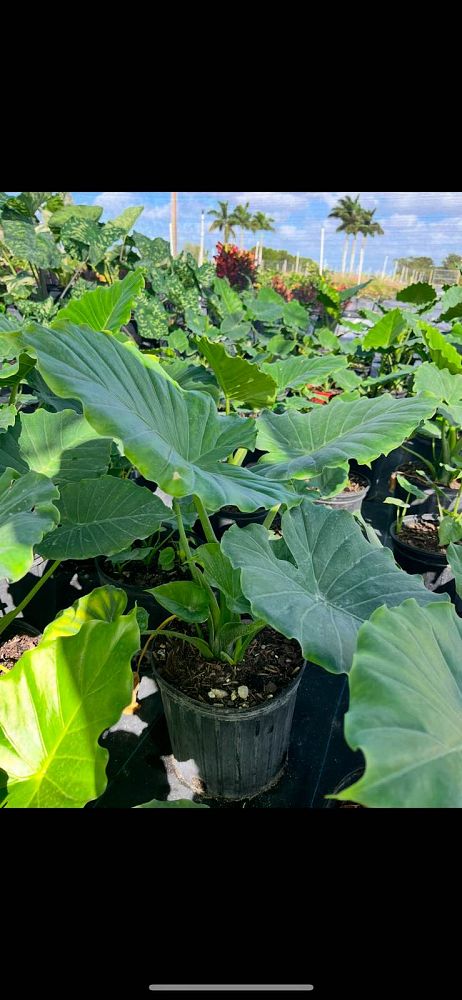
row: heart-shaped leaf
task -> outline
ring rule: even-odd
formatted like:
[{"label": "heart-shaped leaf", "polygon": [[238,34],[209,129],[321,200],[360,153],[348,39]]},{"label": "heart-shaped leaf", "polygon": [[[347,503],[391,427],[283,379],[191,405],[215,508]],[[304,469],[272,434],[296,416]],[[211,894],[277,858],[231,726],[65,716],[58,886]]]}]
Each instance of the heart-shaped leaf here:
[{"label": "heart-shaped leaf", "polygon": [[462,373],[462,357],[456,349],[442,333],[437,329],[422,321],[419,324],[423,339],[428,349],[431,360],[441,369],[447,369],[454,374]]},{"label": "heart-shaped leaf", "polygon": [[408,600],[399,607],[378,609],[359,631],[357,649],[350,675],[350,707],[345,719],[345,737],[353,749],[361,748],[366,758],[366,772],[359,781],[338,794],[335,798],[355,801],[369,807],[390,808],[462,808],[462,623],[451,604],[437,602],[422,608],[413,600]]},{"label": "heart-shaped leaf", "polygon": [[144,287],[144,279],[139,271],[129,273],[123,280],[116,282],[107,288],[97,288],[84,294],[79,300],[73,300],[61,310],[53,323],[53,328],[60,328],[64,323],[69,322],[86,326],[95,331],[107,330],[113,332],[119,332],[122,326],[130,321],[132,309],[136,298]]},{"label": "heart-shaped leaf", "polygon": [[7,469],[0,477],[0,578],[5,578],[12,582],[20,580],[32,565],[34,557],[33,548],[59,521],[59,513],[52,501],[59,497],[59,492],[50,480],[34,471],[19,478],[17,473],[11,469]]},{"label": "heart-shaped leaf", "polygon": [[381,455],[386,455],[408,438],[422,420],[432,416],[435,408],[435,400],[421,395],[399,400],[387,393],[373,399],[363,398],[347,402],[338,397],[325,406],[318,406],[308,413],[288,412],[279,415],[266,411],[258,419],[257,448],[270,453],[262,459],[262,473],[274,479],[309,478],[321,473],[327,467],[337,467],[354,458],[361,464],[368,463]]},{"label": "heart-shaped leaf", "polygon": [[40,542],[36,547],[40,554],[51,559],[87,559],[102,555],[110,556],[123,550],[136,540],[146,538],[159,528],[163,521],[171,515],[171,511],[150,490],[129,481],[110,476],[104,476],[99,479],[87,479],[62,486],[57,506],[60,513],[60,525]]},{"label": "heart-shaped leaf", "polygon": [[436,293],[433,286],[425,282],[418,282],[401,289],[396,295],[396,300],[402,302],[418,305],[428,304],[429,307],[436,299]]},{"label": "heart-shaped leaf", "polygon": [[104,474],[108,468],[112,439],[101,437],[81,415],[72,410],[63,410],[58,413],[50,413],[42,408],[30,414],[22,413],[15,426],[8,431],[0,440],[0,469],[7,467],[14,468],[21,473],[29,470],[42,473],[56,483],[77,482],[83,478],[96,477]]},{"label": "heart-shaped leaf", "polygon": [[283,514],[281,521],[283,538],[292,561],[279,557],[263,526],[253,524],[241,529],[234,524],[224,535],[220,545],[234,567],[240,569],[242,591],[250,603],[254,617],[263,619],[288,638],[295,638],[300,644],[304,657],[334,672],[349,671],[352,662],[359,625],[381,604],[395,606],[413,595],[423,605],[439,598],[425,588],[421,579],[407,574],[397,567],[389,549],[373,547],[365,539],[353,515],[344,510],[334,510],[305,501],[300,508]]},{"label": "heart-shaped leaf", "polygon": [[233,357],[227,354],[221,343],[213,343],[204,337],[197,340],[197,346],[199,351],[206,359],[213,370],[225,397],[254,407],[259,408],[274,402],[276,395],[276,384],[273,378],[255,365],[238,356]]},{"label": "heart-shaped leaf", "polygon": [[300,501],[293,493],[247,470],[222,461],[240,447],[253,450],[256,431],[255,420],[219,414],[211,397],[206,393],[183,391],[161,374],[156,365],[146,367],[139,352],[129,349],[111,336],[68,324],[65,328],[51,332],[45,329],[29,334],[30,342],[39,357],[39,369],[54,392],[65,397],[71,394],[82,401],[87,421],[101,434],[122,441],[125,454],[148,481],[155,482],[167,493],[175,497],[197,494],[211,513],[227,503],[247,512],[279,503],[292,504]]},{"label": "heart-shaped leaf", "polygon": [[131,699],[133,683],[131,659],[139,647],[139,631],[134,608],[127,616],[119,615],[107,621],[101,619],[85,621],[75,634],[44,637],[36,648],[25,653],[10,672],[0,679],[0,790],[7,794],[6,806],[12,808],[79,808],[101,795],[105,788],[108,751],[97,745],[102,732],[116,722]]},{"label": "heart-shaped leaf", "polygon": [[209,603],[207,594],[204,587],[192,581],[176,581],[171,583],[158,586],[147,590],[147,593],[152,594],[159,604],[181,620],[191,623],[198,622],[205,622],[209,615]]},{"label": "heart-shaped leaf", "polygon": [[389,347],[405,329],[406,324],[399,309],[394,309],[387,313],[377,321],[364,338],[363,342],[364,350],[383,348],[385,349]]},{"label": "heart-shaped leaf", "polygon": [[296,388],[307,384],[321,386],[329,376],[335,377],[337,373],[346,370],[347,360],[344,356],[327,355],[316,357],[308,357],[300,356],[270,363],[263,363],[260,368],[276,381],[278,392],[288,388]]}]

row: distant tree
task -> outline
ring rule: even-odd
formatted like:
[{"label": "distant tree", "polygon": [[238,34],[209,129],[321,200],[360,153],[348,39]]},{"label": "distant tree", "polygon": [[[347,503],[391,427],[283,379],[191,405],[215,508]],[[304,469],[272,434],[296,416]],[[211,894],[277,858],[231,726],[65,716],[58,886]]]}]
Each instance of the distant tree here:
[{"label": "distant tree", "polygon": [[364,249],[368,237],[373,237],[376,235],[384,235],[384,231],[379,223],[373,220],[376,209],[371,210],[364,210],[362,220],[359,226],[359,232],[363,235],[362,249]]},{"label": "distant tree", "polygon": [[462,270],[462,256],[457,254],[452,253],[447,256],[444,260],[442,266],[448,269]]},{"label": "distant tree", "polygon": [[[201,245],[187,242],[184,245],[183,250],[190,253],[194,258],[197,264],[199,260],[200,246]],[[208,251],[204,249],[204,260],[207,259]]]},{"label": "distant tree", "polygon": [[243,234],[245,230],[247,231],[252,230],[253,217],[249,209],[249,201],[244,205],[237,205],[233,213],[235,223],[240,227],[240,234],[239,243],[241,250],[243,247]]},{"label": "distant tree", "polygon": [[235,231],[233,227],[237,224],[236,218],[233,211],[230,212],[228,207],[229,203],[225,202],[219,201],[220,210],[213,209],[206,213],[215,217],[213,223],[209,226],[209,231],[213,231],[218,230],[223,233],[223,239],[225,244],[227,244],[231,235],[235,240]]},{"label": "distant tree", "polygon": [[435,267],[434,261],[430,257],[422,256],[413,257],[405,258],[407,257],[397,258],[395,261],[399,269],[406,267],[411,270],[422,271],[429,270]]},{"label": "distant tree", "polygon": [[342,274],[346,269],[346,262],[350,235],[354,236],[353,247],[353,259],[354,257],[354,245],[358,231],[357,227],[361,216],[362,210],[359,204],[359,194],[354,200],[349,195],[339,199],[338,203],[329,214],[329,218],[339,219],[340,223],[336,231],[345,233],[345,239],[342,257]]}]

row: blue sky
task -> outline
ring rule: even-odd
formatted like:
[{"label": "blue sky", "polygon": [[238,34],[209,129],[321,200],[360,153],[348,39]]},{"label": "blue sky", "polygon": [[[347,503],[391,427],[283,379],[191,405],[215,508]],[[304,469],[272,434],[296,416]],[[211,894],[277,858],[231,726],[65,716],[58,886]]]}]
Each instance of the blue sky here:
[{"label": "blue sky", "polygon": [[[392,272],[394,257],[424,255],[431,256],[437,265],[450,252],[462,254],[462,193],[422,192],[340,192],[332,193],[318,192],[187,192],[178,194],[178,227],[179,249],[187,242],[199,243],[201,211],[216,207],[218,199],[229,201],[230,207],[250,201],[250,211],[262,211],[273,217],[276,232],[264,234],[266,245],[319,260],[320,228],[325,224],[325,261],[330,269],[340,268],[344,238],[335,232],[336,222],[326,218],[340,196],[360,194],[360,203],[367,208],[376,208],[375,218],[381,223],[386,235],[367,241],[363,271],[383,269],[384,259],[388,256],[387,271]],[[168,239],[170,214],[170,192],[72,192],[75,203],[103,205],[104,209],[103,219],[114,217],[130,205],[144,205],[144,210],[135,227],[150,236],[161,236]],[[208,232],[209,218],[206,233],[206,247],[212,255],[219,234]],[[255,241],[251,233],[244,235],[244,245],[248,247]]]}]

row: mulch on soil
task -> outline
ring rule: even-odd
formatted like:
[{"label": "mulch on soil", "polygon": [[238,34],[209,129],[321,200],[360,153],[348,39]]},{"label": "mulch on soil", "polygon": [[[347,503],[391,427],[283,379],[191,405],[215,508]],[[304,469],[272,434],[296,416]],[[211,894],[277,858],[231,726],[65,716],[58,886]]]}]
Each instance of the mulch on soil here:
[{"label": "mulch on soil", "polygon": [[12,669],[23,653],[37,646],[40,636],[35,637],[24,634],[18,634],[0,645],[0,675]]},{"label": "mulch on soil", "polygon": [[270,628],[265,628],[249,645],[243,661],[235,665],[203,659],[198,651],[187,643],[177,639],[167,640],[157,636],[153,652],[154,666],[165,680],[186,695],[197,701],[220,708],[251,709],[272,698],[294,680],[303,665],[303,657],[298,643],[294,640],[288,640]]},{"label": "mulch on soil", "polygon": [[412,526],[404,524],[401,530],[397,536],[400,540],[411,546],[438,554],[445,555],[447,549],[439,544],[438,531],[438,522],[418,519],[417,519]]}]

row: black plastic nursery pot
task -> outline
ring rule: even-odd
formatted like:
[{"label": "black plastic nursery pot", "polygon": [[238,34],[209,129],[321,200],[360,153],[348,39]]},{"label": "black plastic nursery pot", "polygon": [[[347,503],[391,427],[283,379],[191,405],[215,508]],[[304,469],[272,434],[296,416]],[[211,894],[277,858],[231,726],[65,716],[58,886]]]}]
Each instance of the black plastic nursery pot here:
[{"label": "black plastic nursery pot", "polygon": [[344,491],[329,499],[320,499],[315,501],[315,503],[324,505],[334,509],[344,509],[352,512],[361,510],[362,504],[371,487],[371,483],[369,479],[361,474],[355,472],[355,477],[356,481],[360,481],[362,488],[358,491]]},{"label": "black plastic nursery pot", "polygon": [[164,679],[153,666],[153,673],[161,694],[173,754],[178,763],[194,760],[205,788],[204,795],[212,798],[235,800],[250,798],[276,784],[283,772],[286,762],[294,711],[299,684],[305,668],[305,662],[294,680],[272,699],[253,709],[236,710],[224,708],[220,710],[195,700],[181,692]]},{"label": "black plastic nursery pot", "polygon": [[[416,514],[427,514],[436,515],[438,512],[438,498],[442,509],[453,510],[458,492],[458,489],[447,486],[441,487],[438,495],[433,487],[426,487],[419,477],[414,476],[410,473],[402,473],[409,482],[416,486],[424,492],[425,498],[409,496],[409,507],[410,511]],[[406,490],[396,481],[395,494],[396,498],[406,501],[408,494]]]},{"label": "black plastic nursery pot", "polygon": [[[433,589],[440,577],[448,567],[448,563],[445,553],[433,552],[413,545],[401,539],[396,530],[396,524],[391,524],[390,529],[390,534],[392,541],[394,557],[399,566],[407,572],[413,574],[419,573],[424,575],[424,582],[429,589]],[[431,513],[421,515],[408,515],[403,518],[403,525],[411,527],[421,520],[436,523]],[[450,575],[445,573],[445,577]],[[445,578],[443,582],[448,582]]]},{"label": "black plastic nursery pot", "polygon": [[236,524],[240,527],[244,527],[249,524],[256,523],[263,524],[264,521],[268,514],[268,510],[264,508],[260,508],[253,512],[249,513],[241,512],[237,507],[225,507],[210,517],[213,529],[219,541],[224,533],[231,525]]},{"label": "black plastic nursery pot", "polygon": [[167,613],[164,608],[160,606],[153,596],[141,588],[134,585],[128,584],[115,577],[110,576],[103,568],[102,562],[102,558],[95,558],[95,564],[100,586],[110,585],[124,590],[128,598],[127,611],[129,611],[136,605],[143,608],[148,612],[149,619],[148,622],[148,627],[152,629],[156,628],[165,620]]}]

